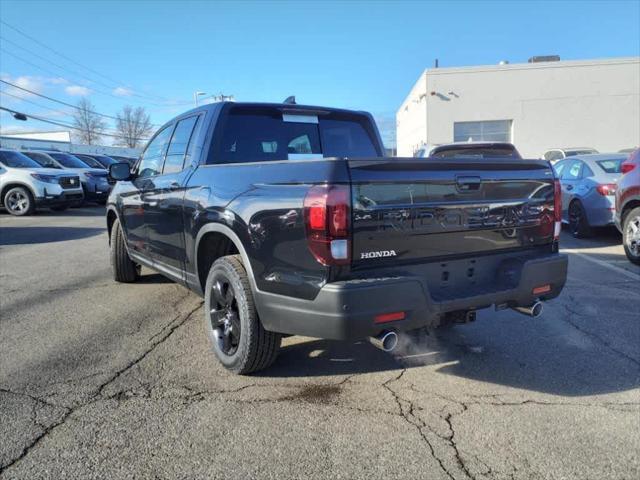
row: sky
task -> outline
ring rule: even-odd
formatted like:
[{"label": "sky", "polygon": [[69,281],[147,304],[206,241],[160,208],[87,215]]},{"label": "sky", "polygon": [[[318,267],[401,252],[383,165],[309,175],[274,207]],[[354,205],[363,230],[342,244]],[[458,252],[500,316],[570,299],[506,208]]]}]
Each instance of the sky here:
[{"label": "sky", "polygon": [[[558,54],[563,60],[640,56],[640,0],[604,1],[344,1],[123,1],[60,1],[0,0],[0,79],[73,105],[87,97],[98,112],[114,117],[125,105],[144,106],[157,126],[193,106],[193,92],[233,95],[237,101],[279,102],[294,94],[300,103],[371,111],[388,145],[395,143],[395,113],[423,70],[432,67],[436,57],[441,67],[495,64],[504,59],[517,64],[535,55]],[[0,106],[69,124],[73,109],[0,83]],[[5,112],[0,115],[1,131],[56,130],[54,126],[35,121],[18,122]],[[105,119],[110,129],[115,127],[111,119]]]}]

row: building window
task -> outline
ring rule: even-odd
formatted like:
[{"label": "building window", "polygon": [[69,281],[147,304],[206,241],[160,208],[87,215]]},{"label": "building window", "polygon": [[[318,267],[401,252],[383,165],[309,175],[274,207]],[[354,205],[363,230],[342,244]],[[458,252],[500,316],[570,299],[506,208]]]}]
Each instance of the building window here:
[{"label": "building window", "polygon": [[482,141],[511,142],[511,130],[512,120],[497,120],[493,121],[454,122],[454,142]]}]

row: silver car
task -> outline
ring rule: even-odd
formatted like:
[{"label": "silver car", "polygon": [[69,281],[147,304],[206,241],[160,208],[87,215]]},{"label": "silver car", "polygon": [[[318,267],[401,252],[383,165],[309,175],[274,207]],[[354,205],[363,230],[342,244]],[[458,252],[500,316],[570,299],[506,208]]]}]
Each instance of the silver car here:
[{"label": "silver car", "polygon": [[0,149],[0,202],[10,214],[18,216],[29,215],[38,207],[48,207],[54,210],[63,210],[74,204],[80,204],[83,200],[84,196],[79,176],[67,170],[45,168],[19,152],[11,150]]},{"label": "silver car", "polygon": [[560,180],[562,189],[562,206],[563,222],[568,224],[572,235],[576,237],[585,237],[592,234],[592,227],[596,227],[614,225],[615,217],[615,194],[618,180],[621,175],[621,164],[628,156],[624,154],[614,153],[606,154],[577,155],[557,162],[554,167],[557,176]]}]

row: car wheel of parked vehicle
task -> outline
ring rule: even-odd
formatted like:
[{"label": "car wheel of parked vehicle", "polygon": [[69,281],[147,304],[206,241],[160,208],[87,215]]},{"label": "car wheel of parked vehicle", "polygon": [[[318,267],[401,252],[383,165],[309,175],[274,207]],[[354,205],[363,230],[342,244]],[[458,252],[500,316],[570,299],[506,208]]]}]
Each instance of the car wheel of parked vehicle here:
[{"label": "car wheel of parked vehicle", "polygon": [[281,334],[265,331],[257,314],[247,273],[239,255],[221,257],[213,263],[207,278],[205,296],[205,327],[213,347],[213,351],[225,368],[237,374],[246,374],[264,369],[271,365],[277,356],[281,340]]},{"label": "car wheel of parked vehicle", "polygon": [[578,200],[574,200],[569,207],[569,225],[571,233],[575,238],[582,238],[590,236],[593,233],[588,221],[585,210],[582,205]]},{"label": "car wheel of parked vehicle", "polygon": [[111,232],[110,247],[111,264],[113,272],[114,280],[125,283],[130,283],[134,282],[139,278],[140,272],[140,266],[131,260],[126,249],[125,241],[119,221],[115,219]]},{"label": "car wheel of parked vehicle", "polygon": [[57,206],[51,207],[51,210],[58,212],[67,210],[69,206],[67,205],[59,205],[61,206]]},{"label": "car wheel of parked vehicle", "polygon": [[30,191],[24,187],[14,187],[5,194],[4,201],[4,206],[11,215],[20,216],[30,215],[35,209],[35,201]]},{"label": "car wheel of parked vehicle", "polygon": [[640,265],[640,206],[632,210],[624,217],[623,234],[623,246],[628,259],[635,264]]}]

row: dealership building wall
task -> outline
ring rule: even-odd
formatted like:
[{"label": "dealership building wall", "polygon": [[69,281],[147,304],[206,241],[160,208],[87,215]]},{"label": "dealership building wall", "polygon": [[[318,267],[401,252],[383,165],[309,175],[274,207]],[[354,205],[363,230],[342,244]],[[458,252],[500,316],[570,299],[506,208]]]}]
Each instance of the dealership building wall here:
[{"label": "dealership building wall", "polygon": [[396,114],[398,156],[412,156],[418,149],[458,141],[481,140],[512,141],[524,157],[539,158],[545,150],[555,147],[592,147],[601,152],[611,152],[640,145],[640,57],[599,60],[573,61],[558,61],[455,68],[425,69]]}]

